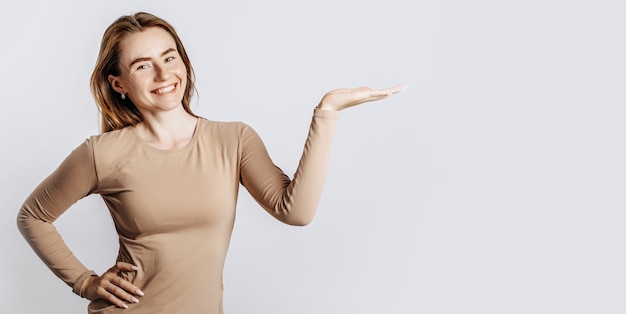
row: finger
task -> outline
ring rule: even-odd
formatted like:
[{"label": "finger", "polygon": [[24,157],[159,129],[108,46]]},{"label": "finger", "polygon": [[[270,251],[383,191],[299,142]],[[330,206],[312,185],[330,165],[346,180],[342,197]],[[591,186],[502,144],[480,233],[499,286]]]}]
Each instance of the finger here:
[{"label": "finger", "polygon": [[[120,271],[116,271],[117,265],[112,268],[112,269],[101,276],[101,286],[108,286],[109,284],[117,286],[134,295],[143,296],[144,294],[140,289],[119,275]],[[135,302],[136,299],[132,299],[124,295],[126,300],[130,301]]]},{"label": "finger", "polygon": [[117,299],[118,299],[120,304],[121,303],[125,304],[127,303],[123,301],[126,301],[132,303],[138,303],[139,301],[136,297],[127,292],[126,290],[112,282],[107,285],[107,286],[106,290],[111,294]]},{"label": "finger", "polygon": [[381,100],[386,98],[392,95],[389,91],[383,90],[374,90],[376,91],[371,91],[366,95],[364,95],[355,101],[356,104],[375,101]]},{"label": "finger", "polygon": [[403,85],[397,85],[397,86],[381,89],[369,89],[359,88],[355,90],[355,95],[358,103],[368,102],[373,101],[380,100],[392,95],[401,92],[407,87]]},{"label": "finger", "polygon": [[113,304],[121,308],[127,309],[128,307],[128,305],[123,301],[118,298],[112,293],[108,293],[106,299],[107,300],[112,304]]},{"label": "finger", "polygon": [[[112,283],[128,292],[129,293],[140,296],[143,296],[144,294],[139,288],[123,278],[119,277],[116,277],[111,280]],[[135,299],[128,300],[134,302]]]},{"label": "finger", "polygon": [[117,306],[121,308],[127,309],[128,305],[123,301],[119,299],[116,295],[105,288],[101,286],[101,287],[98,288],[98,292],[97,293],[99,297],[99,298],[104,299]]},{"label": "finger", "polygon": [[126,262],[118,261],[114,267],[115,268],[119,270],[126,271],[135,271],[138,269],[137,266],[134,265]]},{"label": "finger", "polygon": [[377,94],[382,95],[388,96],[391,95],[396,94],[405,90],[407,85],[401,84],[391,87],[382,89],[379,89]]}]

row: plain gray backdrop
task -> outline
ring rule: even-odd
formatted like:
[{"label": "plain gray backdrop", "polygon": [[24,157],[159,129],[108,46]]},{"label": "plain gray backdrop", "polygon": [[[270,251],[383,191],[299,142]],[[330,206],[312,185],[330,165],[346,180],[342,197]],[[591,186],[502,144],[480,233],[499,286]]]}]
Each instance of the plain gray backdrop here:
[{"label": "plain gray backdrop", "polygon": [[[0,12],[1,72],[0,138],[2,145],[0,187],[2,257],[0,261],[0,302],[3,313],[85,313],[87,303],[48,270],[18,233],[14,219],[23,200],[84,139],[99,132],[99,119],[88,85],[103,31],[116,17],[139,11],[152,12],[173,24],[184,42],[196,71],[199,95],[192,101],[195,112],[212,120],[245,121],[259,132],[276,164],[291,176],[297,165],[314,106],[327,90],[367,85],[378,89],[403,83],[409,87],[399,95],[342,112],[325,189],[315,220],[305,228],[282,225],[263,211],[242,188],[237,219],[225,270],[225,310],[227,314],[392,313],[625,313],[626,277],[626,173],[625,160],[626,76],[625,5],[623,1],[354,0],[280,1],[16,1]],[[96,194],[77,203],[55,223],[70,248],[89,267],[101,273],[114,264],[118,246],[113,224],[101,199]]]}]

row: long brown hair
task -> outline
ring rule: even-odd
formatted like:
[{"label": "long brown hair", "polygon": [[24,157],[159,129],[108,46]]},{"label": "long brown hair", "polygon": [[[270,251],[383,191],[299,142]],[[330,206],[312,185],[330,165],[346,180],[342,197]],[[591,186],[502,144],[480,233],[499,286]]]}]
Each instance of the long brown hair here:
[{"label": "long brown hair", "polygon": [[120,76],[119,57],[121,49],[120,42],[130,34],[142,31],[150,27],[160,27],[169,33],[176,42],[177,49],[185,65],[187,74],[187,82],[182,102],[184,109],[189,113],[195,116],[192,112],[190,106],[190,100],[195,89],[195,75],[189,59],[181,40],[172,26],[166,21],[151,14],[143,12],[139,12],[132,15],[121,16],[107,28],[102,38],[100,49],[95,68],[91,77],[91,90],[101,115],[101,129],[103,133],[135,125],[143,120],[139,111],[129,98],[123,99],[113,89],[108,79],[109,75]]}]

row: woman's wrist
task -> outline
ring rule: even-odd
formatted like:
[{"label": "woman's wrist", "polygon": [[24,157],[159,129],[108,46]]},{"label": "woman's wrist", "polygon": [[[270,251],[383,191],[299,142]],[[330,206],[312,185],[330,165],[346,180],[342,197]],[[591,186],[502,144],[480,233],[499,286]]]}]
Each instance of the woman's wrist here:
[{"label": "woman's wrist", "polygon": [[80,295],[83,298],[91,300],[87,295],[87,291],[89,287],[92,283],[95,280],[100,277],[97,275],[92,275],[85,279],[85,280],[82,287],[81,286]]},{"label": "woman's wrist", "polygon": [[97,278],[98,276],[94,271],[90,270],[88,270],[79,276],[73,286],[73,292],[77,295],[81,297],[85,298],[84,294],[89,280],[93,277]]},{"label": "woman's wrist", "polygon": [[316,108],[321,110],[332,111],[338,111],[337,109],[327,103],[321,102],[320,102]]}]

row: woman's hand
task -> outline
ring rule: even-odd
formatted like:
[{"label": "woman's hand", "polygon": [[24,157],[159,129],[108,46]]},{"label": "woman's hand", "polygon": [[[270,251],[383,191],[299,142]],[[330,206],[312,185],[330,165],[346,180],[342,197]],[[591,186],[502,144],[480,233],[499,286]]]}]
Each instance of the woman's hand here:
[{"label": "woman's hand", "polygon": [[121,272],[129,271],[133,272],[137,270],[137,267],[131,264],[123,262],[117,262],[115,266],[112,267],[100,277],[92,276],[86,280],[83,296],[89,300],[104,299],[117,306],[123,308],[128,308],[126,302],[137,303],[140,301],[134,296],[143,296],[143,292],[138,288],[120,276]]},{"label": "woman's hand", "polygon": [[393,87],[381,89],[373,89],[369,87],[351,88],[342,88],[331,91],[324,95],[317,108],[325,110],[339,111],[354,106],[367,102],[375,101],[383,99],[389,96],[400,92],[405,89],[405,85],[398,85]]}]

